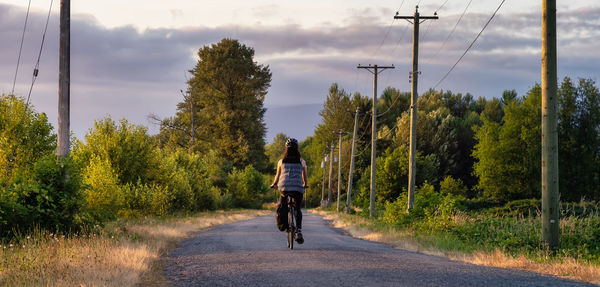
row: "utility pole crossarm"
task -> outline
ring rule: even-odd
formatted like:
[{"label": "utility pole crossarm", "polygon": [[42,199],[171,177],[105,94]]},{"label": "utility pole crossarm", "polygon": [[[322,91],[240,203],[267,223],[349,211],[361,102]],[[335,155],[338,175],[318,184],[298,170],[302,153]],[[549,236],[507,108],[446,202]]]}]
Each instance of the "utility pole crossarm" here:
[{"label": "utility pole crossarm", "polygon": [[372,74],[376,73],[378,74],[387,69],[395,69],[394,65],[388,66],[369,65],[368,66],[360,65],[360,64],[356,67],[360,69],[365,69],[372,73]]},{"label": "utility pole crossarm", "polygon": [[[440,18],[437,16],[419,16],[419,19],[424,20],[436,20]],[[414,20],[414,15],[412,16],[394,16],[394,19],[399,19]]]}]

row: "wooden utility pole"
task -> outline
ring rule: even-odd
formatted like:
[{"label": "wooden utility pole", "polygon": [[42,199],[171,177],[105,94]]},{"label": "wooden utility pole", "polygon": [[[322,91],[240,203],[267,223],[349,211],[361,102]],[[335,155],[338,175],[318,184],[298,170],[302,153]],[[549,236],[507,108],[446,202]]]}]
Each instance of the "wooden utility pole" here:
[{"label": "wooden utility pole", "polygon": [[330,149],[330,155],[329,160],[330,162],[329,175],[328,192],[327,207],[330,207],[332,202],[332,184],[333,168],[333,164],[334,160],[333,159],[334,155],[335,145],[333,141],[332,141]]},{"label": "wooden utility pole", "polygon": [[372,120],[372,139],[371,146],[372,144],[371,155],[371,171],[370,198],[370,216],[373,217],[375,209],[375,181],[376,159],[376,121],[377,115],[376,111],[377,97],[377,78],[378,74],[387,69],[394,69],[394,66],[382,66],[374,65],[364,66],[360,65],[356,68],[362,69],[366,69],[373,74],[373,87]]},{"label": "wooden utility pole", "polygon": [[326,174],[327,170],[326,167],[328,160],[328,156],[326,153],[324,156],[324,159],[321,166],[323,171],[322,190],[322,194],[320,203],[322,207],[323,206],[325,205],[325,190]]},{"label": "wooden utility pole", "polygon": [[339,136],[339,145],[338,143],[339,148],[338,159],[338,175],[337,196],[337,212],[341,211],[340,210],[340,206],[341,188],[341,181],[342,153],[342,136],[346,134],[348,134],[347,133],[341,130],[339,132],[335,132],[340,135]]},{"label": "wooden utility pole", "polygon": [[358,123],[359,108],[356,109],[353,135],[353,139],[350,163],[348,182],[347,196],[346,213],[349,213],[351,201],[351,194],[353,177],[354,161],[356,146],[356,139],[357,135]]},{"label": "wooden utility pole", "polygon": [[413,38],[413,68],[410,74],[412,83],[411,96],[410,118],[411,122],[410,131],[409,170],[408,187],[408,205],[407,210],[410,212],[414,205],[414,197],[416,173],[416,127],[417,121],[418,77],[419,73],[418,66],[418,55],[419,33],[419,25],[423,22],[429,19],[438,19],[438,16],[420,16],[418,10],[418,6],[416,6],[416,10],[414,16],[394,16],[394,19],[404,19],[413,24],[414,25]]},{"label": "wooden utility pole", "polygon": [[542,7],[543,11],[542,20],[542,101],[541,105],[542,115],[542,206],[542,238],[544,242],[548,244],[551,249],[556,250],[559,246],[559,217],[558,154],[557,113],[557,66],[556,21],[556,0],[542,0]]},{"label": "wooden utility pole", "polygon": [[66,158],[69,154],[70,146],[70,0],[61,0],[60,15],[60,29],[59,62],[59,92],[58,107],[58,130],[57,151],[57,155],[62,159]]}]

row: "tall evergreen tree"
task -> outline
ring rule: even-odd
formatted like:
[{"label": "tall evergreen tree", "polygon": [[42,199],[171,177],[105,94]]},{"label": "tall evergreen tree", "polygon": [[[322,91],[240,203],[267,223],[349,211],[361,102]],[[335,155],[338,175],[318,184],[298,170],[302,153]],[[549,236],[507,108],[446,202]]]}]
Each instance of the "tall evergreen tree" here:
[{"label": "tall evergreen tree", "polygon": [[[216,150],[220,156],[231,161],[236,166],[242,168],[250,163],[260,170],[266,170],[268,161],[264,149],[265,144],[264,139],[266,131],[264,120],[265,109],[263,103],[271,81],[271,73],[268,66],[261,65],[254,61],[254,50],[240,43],[236,40],[225,38],[218,43],[203,47],[198,52],[198,61],[194,69],[190,70],[192,76],[188,82],[188,92],[195,108],[195,132],[200,151],[206,150]],[[179,104],[177,117],[182,121],[190,121],[184,114],[189,114],[189,104]]]}]

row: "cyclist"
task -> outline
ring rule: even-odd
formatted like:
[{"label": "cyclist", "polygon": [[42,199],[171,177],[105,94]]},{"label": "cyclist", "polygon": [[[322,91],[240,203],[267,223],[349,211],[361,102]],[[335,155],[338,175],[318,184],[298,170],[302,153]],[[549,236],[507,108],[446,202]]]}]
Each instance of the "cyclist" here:
[{"label": "cyclist", "polygon": [[302,220],[301,206],[304,192],[308,182],[307,169],[306,162],[302,159],[298,150],[298,141],[290,137],[286,142],[286,150],[282,159],[278,162],[276,174],[271,188],[278,188],[280,195],[277,206],[277,222],[279,230],[284,232],[287,228],[287,224],[280,222],[282,221],[286,222],[287,218],[288,208],[285,195],[289,194],[293,197],[296,203],[295,214],[297,229],[297,237],[296,241],[301,245],[304,241],[301,231]]}]

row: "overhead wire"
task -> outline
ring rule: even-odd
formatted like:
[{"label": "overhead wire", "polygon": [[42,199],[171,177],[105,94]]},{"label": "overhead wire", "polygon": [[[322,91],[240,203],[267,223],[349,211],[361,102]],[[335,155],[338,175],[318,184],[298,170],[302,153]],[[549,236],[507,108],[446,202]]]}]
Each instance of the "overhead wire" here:
[{"label": "overhead wire", "polygon": [[53,4],[53,0],[51,0],[48,12],[44,30],[37,59],[34,69],[31,85],[28,94],[26,104],[26,109],[29,104],[31,93],[39,72],[39,67],[41,56],[43,49],[49,21],[51,14]]},{"label": "overhead wire", "polygon": [[14,96],[14,91],[16,83],[20,62],[22,51],[26,29],[28,21],[28,16],[29,18],[31,0],[29,0],[24,24],[23,29],[20,45],[17,62],[16,69],[14,77],[13,84],[11,92]]},{"label": "overhead wire", "polygon": [[447,77],[454,69],[467,53],[472,47],[477,40],[495,16],[506,0],[502,0],[502,1],[498,7],[494,12],[490,18],[486,23],[482,29],[471,43],[467,48],[465,51],[457,61],[450,69],[437,83],[433,88],[434,89],[438,87]]},{"label": "overhead wire", "polygon": [[[430,21],[427,26],[426,30],[422,38],[422,40],[424,40],[428,34],[432,21]],[[446,0],[439,8],[434,11],[434,15],[437,15],[437,11],[438,13],[446,4],[449,0]]]},{"label": "overhead wire", "polygon": [[472,2],[472,0],[470,0],[463,11],[457,22],[443,43],[440,47],[436,52],[433,57],[435,58],[441,51],[444,48],[448,41],[451,36],[452,36],[463,17],[466,13],[467,10]]}]

